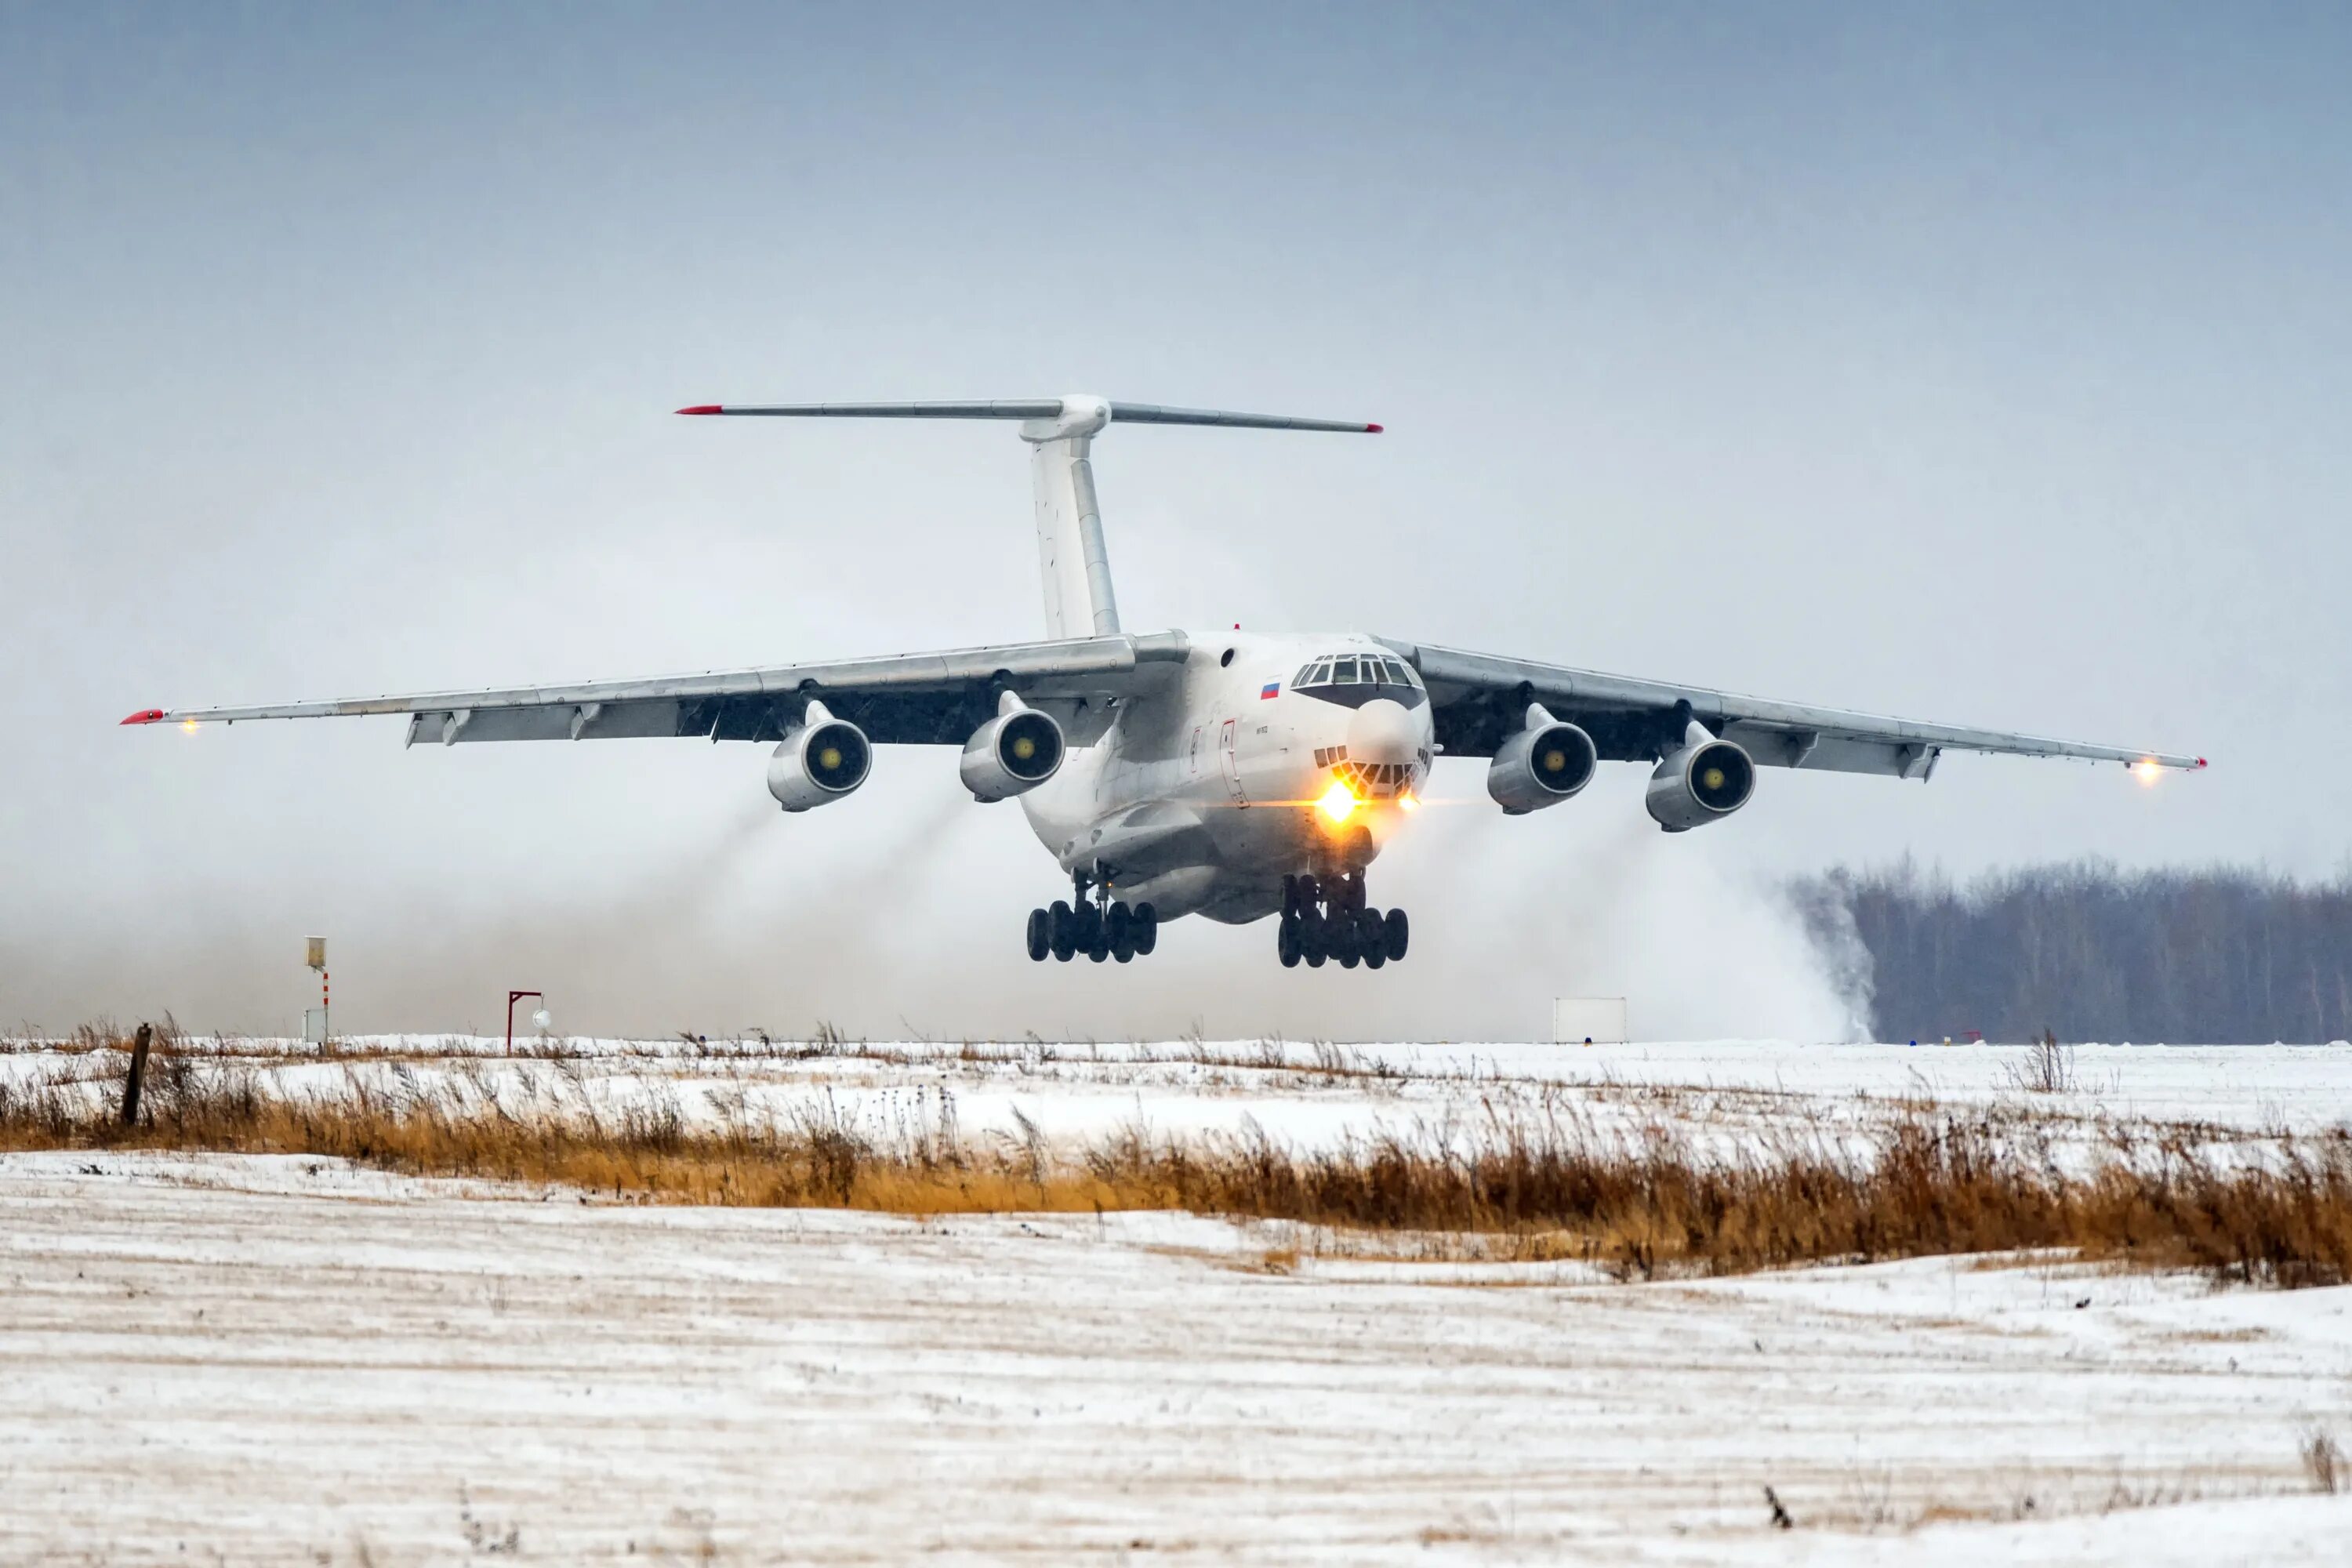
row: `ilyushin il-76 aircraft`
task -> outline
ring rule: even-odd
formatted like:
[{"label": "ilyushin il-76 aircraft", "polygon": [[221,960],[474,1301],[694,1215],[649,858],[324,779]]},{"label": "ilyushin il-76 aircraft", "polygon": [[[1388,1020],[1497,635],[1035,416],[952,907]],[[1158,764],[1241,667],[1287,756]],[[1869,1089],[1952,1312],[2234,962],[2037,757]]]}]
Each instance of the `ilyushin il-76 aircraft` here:
[{"label": "ilyushin il-76 aircraft", "polygon": [[1582,792],[1604,761],[1648,767],[1647,814],[1668,834],[1721,823],[1749,803],[1760,767],[1870,773],[1925,782],[1947,750],[2118,762],[2142,773],[2203,767],[2204,759],[1861,714],[1356,633],[1126,632],[1116,606],[1089,452],[1112,426],[1186,426],[1377,435],[1382,426],[1152,405],[1077,395],[1022,401],[688,406],[685,416],[1008,420],[1030,447],[1046,637],[1000,646],[635,680],[133,714],[127,724],[404,714],[408,743],[675,737],[772,743],[765,783],[785,813],[838,805],[866,782],[877,745],[960,745],[959,777],[978,802],[1016,800],[1072,885],[1071,898],[1029,912],[1025,934],[1029,958],[1127,962],[1155,951],[1160,921],[1193,913],[1236,925],[1275,915],[1281,963],[1378,968],[1407,957],[1411,926],[1404,910],[1378,908],[1367,892],[1368,868],[1420,809],[1434,757],[1486,759],[1486,795],[1509,816],[1554,807]]}]

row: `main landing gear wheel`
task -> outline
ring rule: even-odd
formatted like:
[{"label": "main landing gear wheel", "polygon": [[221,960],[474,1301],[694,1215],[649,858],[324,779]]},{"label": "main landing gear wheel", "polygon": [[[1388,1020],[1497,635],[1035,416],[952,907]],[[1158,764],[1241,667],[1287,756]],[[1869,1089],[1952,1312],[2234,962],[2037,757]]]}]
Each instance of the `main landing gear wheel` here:
[{"label": "main landing gear wheel", "polygon": [[1318,967],[1334,959],[1344,968],[1379,969],[1403,960],[1409,945],[1410,921],[1403,910],[1381,910],[1368,906],[1362,872],[1356,871],[1319,877],[1305,873],[1283,879],[1283,907],[1277,928],[1277,957],[1285,968]]},{"label": "main landing gear wheel", "polygon": [[1058,900],[1048,909],[1031,911],[1026,932],[1026,946],[1032,960],[1041,961],[1049,954],[1060,963],[1082,954],[1096,963],[1114,959],[1122,964],[1156,951],[1159,919],[1156,906],[1147,901],[1130,905],[1099,896],[1088,898],[1089,877],[1076,877],[1075,901]]}]

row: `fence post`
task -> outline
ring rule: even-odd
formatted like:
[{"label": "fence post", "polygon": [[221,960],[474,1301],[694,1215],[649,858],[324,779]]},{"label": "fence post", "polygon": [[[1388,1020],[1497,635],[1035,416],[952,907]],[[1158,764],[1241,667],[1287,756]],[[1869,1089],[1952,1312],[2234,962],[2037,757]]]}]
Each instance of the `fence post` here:
[{"label": "fence post", "polygon": [[121,1124],[126,1128],[134,1126],[137,1121],[143,1074],[148,1061],[152,1034],[152,1025],[142,1022],[137,1030],[121,1110]]}]

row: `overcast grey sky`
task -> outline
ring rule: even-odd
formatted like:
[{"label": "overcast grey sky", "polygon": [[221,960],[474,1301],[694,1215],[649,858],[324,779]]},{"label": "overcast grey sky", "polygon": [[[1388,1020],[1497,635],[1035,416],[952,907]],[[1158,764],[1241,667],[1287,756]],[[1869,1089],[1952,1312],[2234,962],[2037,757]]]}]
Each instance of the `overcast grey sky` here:
[{"label": "overcast grey sky", "polygon": [[[1910,854],[1954,869],[2090,853],[2134,864],[2225,858],[2323,875],[2347,862],[2352,363],[2352,12],[2314,7],[144,7],[0,9],[0,1016],[60,1026],[100,1009],[278,1028],[301,1002],[299,935],[330,931],[348,1027],[494,1025],[505,984],[545,984],[572,1026],[1065,1031],[1525,1034],[1555,990],[1633,990],[1678,1030],[1833,1031],[1835,1012],[1751,887],[1780,871]],[[1929,786],[1773,773],[1737,822],[1667,841],[1648,828],[1633,769],[1526,821],[1463,806],[1383,858],[1375,890],[1416,913],[1412,980],[1273,972],[1270,931],[1182,924],[1149,966],[1034,970],[1016,958],[1019,919],[1057,884],[1013,808],[960,805],[950,752],[889,753],[857,799],[792,820],[768,810],[758,750],[653,742],[402,751],[396,720],[164,734],[113,727],[132,708],[633,674],[1032,637],[1041,629],[1022,449],[1001,427],[736,426],[667,416],[706,400],[1026,395],[1061,391],[1385,421],[1378,441],[1146,428],[1112,433],[1097,453],[1114,572],[1128,624],[1363,630],[1910,715],[2205,752],[2212,771],[2143,791],[2115,768],[1950,758]]]}]

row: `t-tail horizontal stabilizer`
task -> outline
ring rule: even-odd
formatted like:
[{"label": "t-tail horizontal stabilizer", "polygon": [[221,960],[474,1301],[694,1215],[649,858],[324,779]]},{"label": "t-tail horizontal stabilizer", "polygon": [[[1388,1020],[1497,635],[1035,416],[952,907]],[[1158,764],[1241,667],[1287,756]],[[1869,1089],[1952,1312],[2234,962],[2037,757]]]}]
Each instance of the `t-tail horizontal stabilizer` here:
[{"label": "t-tail horizontal stabilizer", "polygon": [[1020,437],[1033,446],[1033,481],[1047,631],[1053,638],[1113,635],[1120,631],[1088,455],[1092,437],[1115,422],[1357,434],[1381,434],[1382,425],[1116,402],[1089,395],[1046,399],[956,402],[698,405],[677,409],[680,415],[837,418],[967,419],[1020,421]]}]

